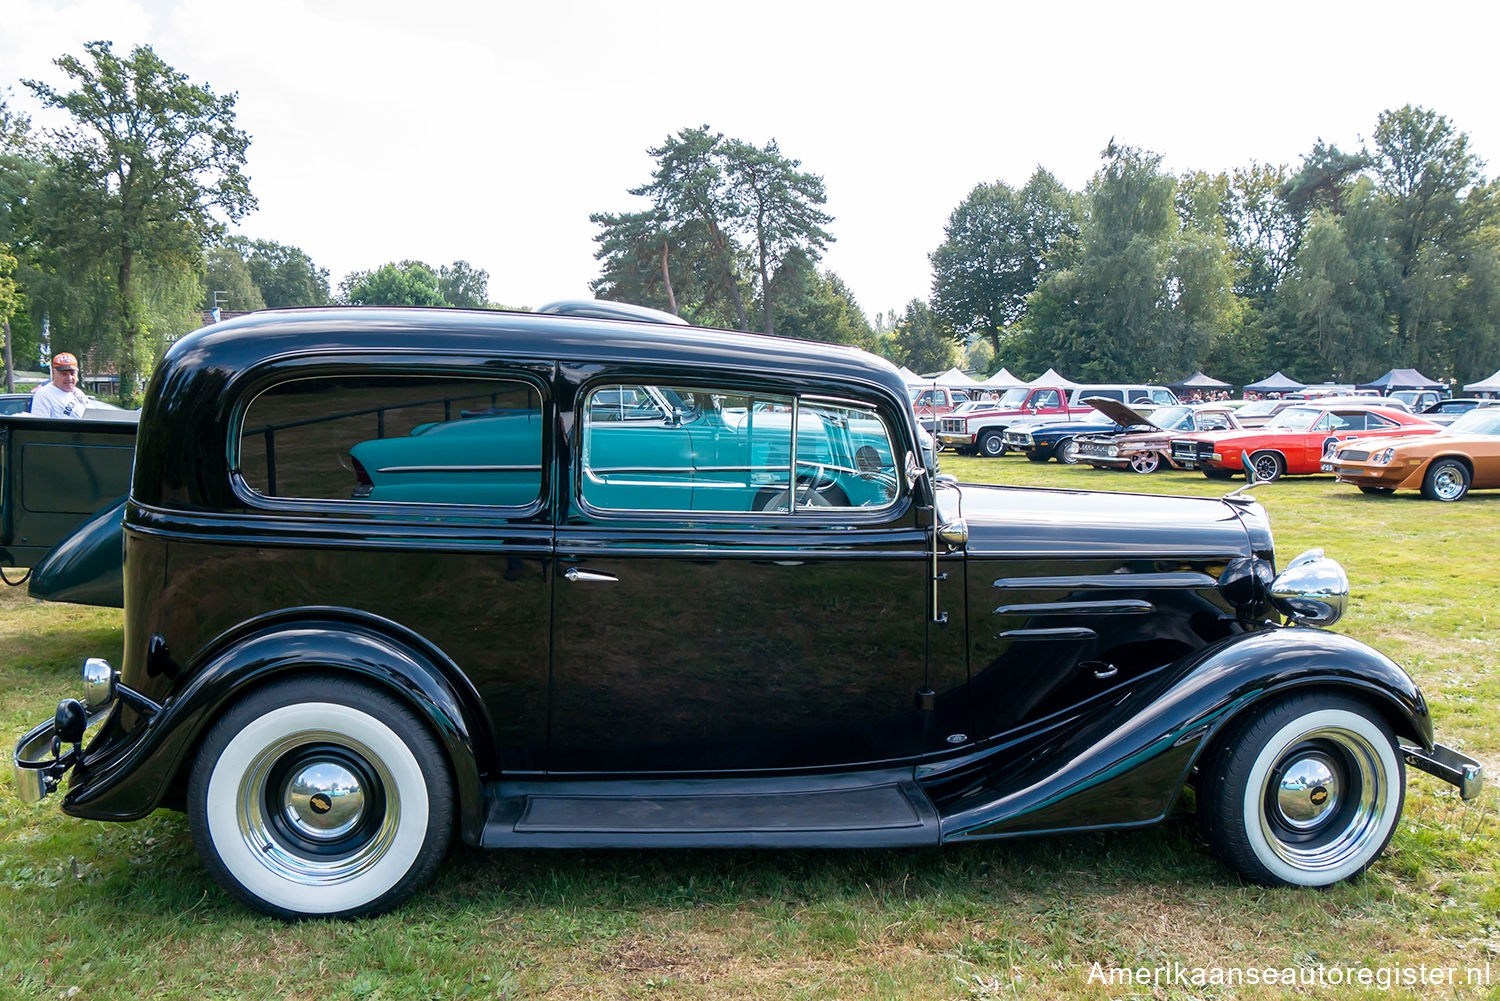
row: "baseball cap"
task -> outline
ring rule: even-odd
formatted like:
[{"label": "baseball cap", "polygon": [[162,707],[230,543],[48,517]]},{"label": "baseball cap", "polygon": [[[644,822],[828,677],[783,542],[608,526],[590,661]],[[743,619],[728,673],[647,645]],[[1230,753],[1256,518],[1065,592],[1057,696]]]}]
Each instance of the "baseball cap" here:
[{"label": "baseball cap", "polygon": [[78,369],[78,364],[77,359],[73,354],[66,352],[60,352],[53,357],[51,365],[55,369]]}]

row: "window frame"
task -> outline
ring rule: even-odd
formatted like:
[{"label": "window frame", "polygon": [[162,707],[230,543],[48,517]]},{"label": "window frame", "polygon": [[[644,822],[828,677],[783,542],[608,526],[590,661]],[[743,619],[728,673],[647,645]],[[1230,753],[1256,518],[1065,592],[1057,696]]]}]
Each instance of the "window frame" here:
[{"label": "window frame", "polygon": [[[741,376],[722,377],[715,371],[691,371],[678,373],[610,373],[590,378],[576,388],[571,417],[577,431],[576,442],[569,442],[568,466],[570,473],[568,508],[560,522],[565,524],[577,517],[597,523],[650,522],[741,525],[751,521],[760,526],[799,527],[839,525],[880,525],[893,523],[909,512],[914,498],[902,472],[905,453],[919,454],[915,445],[906,443],[898,410],[882,396],[879,401],[841,393],[839,386],[831,395],[825,387],[804,390],[777,379],[748,380]],[[716,393],[760,394],[790,398],[793,403],[789,447],[789,469],[795,470],[797,421],[804,401],[863,411],[880,421],[891,446],[895,465],[896,496],[880,507],[790,507],[783,511],[727,511],[680,509],[644,509],[603,507],[593,503],[584,495],[585,472],[583,468],[585,421],[590,396],[594,391],[623,384],[645,384]]]},{"label": "window frame", "polygon": [[[471,356],[438,359],[426,354],[420,358],[382,356],[351,358],[319,356],[280,359],[254,372],[248,382],[233,388],[235,402],[226,424],[225,438],[227,471],[233,495],[253,511],[270,515],[315,515],[325,517],[393,520],[416,517],[426,520],[452,521],[497,520],[511,522],[531,521],[548,511],[553,493],[554,412],[552,387],[555,365],[550,362],[539,364],[530,359],[501,359]],[[290,383],[334,378],[449,380],[468,383],[493,382],[525,387],[537,397],[541,414],[538,497],[525,505],[499,505],[459,502],[286,497],[259,492],[244,475],[241,453],[246,421],[255,402],[271,390]]]}]

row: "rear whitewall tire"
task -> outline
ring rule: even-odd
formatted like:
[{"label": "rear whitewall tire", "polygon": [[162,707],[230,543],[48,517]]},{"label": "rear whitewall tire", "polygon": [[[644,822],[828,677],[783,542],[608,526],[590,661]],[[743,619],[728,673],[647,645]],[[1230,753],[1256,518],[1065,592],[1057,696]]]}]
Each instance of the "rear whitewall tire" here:
[{"label": "rear whitewall tire", "polygon": [[[251,694],[216,723],[206,738],[190,779],[188,805],[195,844],[216,881],[254,909],[281,917],[376,915],[397,906],[431,878],[451,843],[454,813],[453,786],[445,755],[412,710],[386,694],[340,679],[303,679],[275,684]],[[297,779],[335,775],[331,811]],[[352,794],[362,806],[345,824],[330,823]]]}]

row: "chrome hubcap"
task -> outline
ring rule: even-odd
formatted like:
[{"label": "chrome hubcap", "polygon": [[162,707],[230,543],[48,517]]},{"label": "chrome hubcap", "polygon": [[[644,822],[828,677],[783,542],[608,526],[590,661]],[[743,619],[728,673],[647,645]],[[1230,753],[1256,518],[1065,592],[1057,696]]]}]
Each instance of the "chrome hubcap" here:
[{"label": "chrome hubcap", "polygon": [[304,731],[289,735],[259,751],[240,780],[237,821],[242,837],[266,868],[291,881],[310,886],[341,882],[355,878],[375,865],[390,849],[397,835],[400,806],[394,778],[380,757],[359,741],[330,731]]},{"label": "chrome hubcap", "polygon": [[320,761],[308,764],[290,777],[284,793],[284,815],[291,826],[303,836],[317,840],[332,840],[349,832],[361,821],[365,811],[365,796],[361,781],[355,772],[334,761]]},{"label": "chrome hubcap", "polygon": [[1293,762],[1282,771],[1277,797],[1277,806],[1281,821],[1294,830],[1312,830],[1327,817],[1336,813],[1340,805],[1339,779],[1331,761],[1323,754],[1311,754]]},{"label": "chrome hubcap", "polygon": [[1458,496],[1462,489],[1462,478],[1457,471],[1450,467],[1443,467],[1434,478],[1434,492],[1441,498],[1447,500]]},{"label": "chrome hubcap", "polygon": [[1368,850],[1371,840],[1381,836],[1384,804],[1394,777],[1387,774],[1376,748],[1361,734],[1333,726],[1303,735],[1266,776],[1260,825],[1268,847],[1286,862],[1305,872],[1335,869]]}]

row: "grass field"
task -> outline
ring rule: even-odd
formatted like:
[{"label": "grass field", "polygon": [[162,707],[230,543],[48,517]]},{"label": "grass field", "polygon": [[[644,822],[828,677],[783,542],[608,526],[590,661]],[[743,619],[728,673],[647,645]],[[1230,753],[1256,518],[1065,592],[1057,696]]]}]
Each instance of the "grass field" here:
[{"label": "grass field", "polygon": [[[434,886],[396,914],[361,922],[285,924],[250,914],[221,894],[198,863],[182,816],[162,811],[138,824],[114,825],[68,819],[52,801],[23,806],[6,783],[0,794],[0,998],[613,999],[877,998],[881,999],[1331,997],[1500,997],[1500,797],[1493,788],[1469,805],[1436,779],[1412,771],[1404,818],[1387,853],[1364,878],[1328,891],[1269,890],[1242,883],[1210,857],[1189,817],[1147,830],[911,851],[453,853]],[[1371,643],[1404,664],[1427,691],[1441,739],[1482,760],[1493,781],[1500,768],[1500,673],[1493,667],[1500,638],[1500,492],[1442,506],[1406,494],[1376,499],[1317,476],[1256,489],[1271,516],[1281,561],[1317,544],[1345,565],[1354,587],[1351,611],[1335,629]],[[77,689],[77,667],[85,655],[119,656],[121,636],[118,612],[32,602],[17,588],[0,593],[0,719],[11,742]],[[1140,476],[1001,460],[958,459],[943,455],[943,467],[963,480],[1213,496],[1228,489],[1192,473]],[[1228,977],[1269,967],[1323,977],[1322,985],[1205,987],[1192,983],[1196,966]],[[1165,966],[1154,984],[1103,983],[1107,970]],[[1372,983],[1344,984],[1345,968],[1364,969]],[[1418,980],[1389,990],[1381,978]]]}]

